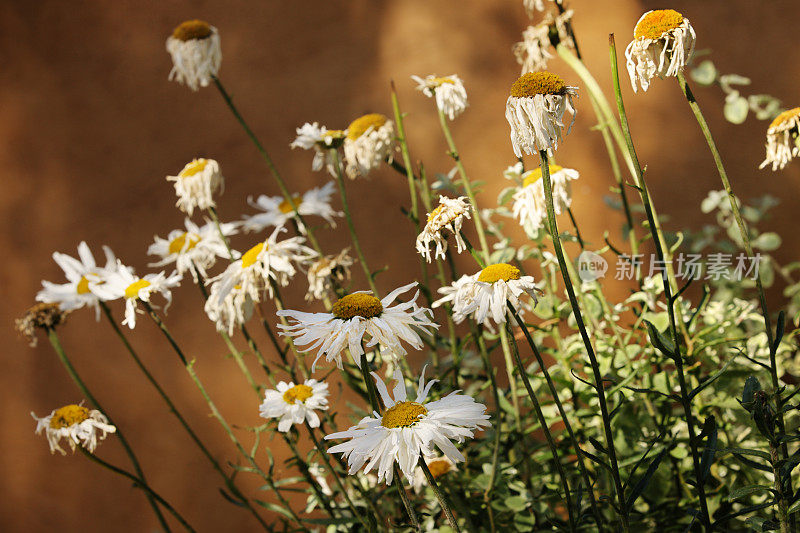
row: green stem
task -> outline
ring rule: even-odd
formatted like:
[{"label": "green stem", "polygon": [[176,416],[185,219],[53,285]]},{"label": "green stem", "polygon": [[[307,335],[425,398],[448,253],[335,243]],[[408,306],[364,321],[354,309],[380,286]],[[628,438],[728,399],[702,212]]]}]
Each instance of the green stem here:
[{"label": "green stem", "polygon": [[489,248],[475,195],[470,181],[466,173],[450,131],[447,119],[443,111],[437,107],[437,110],[441,127],[449,148],[449,154],[454,160],[463,185],[474,211],[474,222],[485,261],[489,262]]},{"label": "green stem", "polygon": [[553,242],[554,248],[575,320],[586,349],[592,371],[601,412],[606,442],[606,448],[611,465],[611,471],[623,530],[629,532],[627,507],[625,501],[614,441],[613,432],[605,394],[603,378],[592,343],[585,326],[580,308],[577,301],[570,275],[568,271],[556,220],[553,199],[547,152],[539,150],[540,163],[547,207],[548,228]]},{"label": "green stem", "polygon": [[[675,301],[666,271],[662,270],[662,276],[674,348],[672,356],[676,366],[681,396],[681,402],[686,419],[693,465],[696,479],[696,488],[701,508],[701,521],[707,532],[712,530],[708,505],[705,492],[703,474],[700,462],[701,457],[697,445],[695,422],[687,386],[681,350],[681,340],[676,326]],[[621,93],[614,37],[612,33],[609,38],[612,75],[620,119],[630,158],[634,165],[637,184],[645,209],[659,261],[664,262],[668,260],[668,245],[655,230],[653,205],[635,149]]]},{"label": "green stem", "polygon": [[329,152],[334,164],[336,171],[336,178],[342,202],[342,206],[355,251],[367,279],[369,285],[375,296],[380,297],[374,282],[373,275],[367,263],[358,238],[352,218],[347,199],[341,163],[337,149],[331,149]]},{"label": "green stem", "polygon": [[265,530],[269,531],[270,527],[252,506],[250,502],[241,492],[230,477],[226,474],[219,463],[213,456],[200,439],[174,404],[168,395],[147,368],[117,324],[105,302],[100,302],[101,308],[115,332],[136,364],[167,405],[169,410],[176,418],[195,444],[211,464],[213,468],[223,479],[226,485],[233,495],[246,505],[248,509]]},{"label": "green stem", "polygon": [[220,81],[216,76],[211,76],[222,97],[234,116],[257,149],[266,163],[270,172],[277,183],[284,198],[291,207],[295,216],[298,220],[306,229],[309,241],[315,250],[322,255],[322,251],[314,235],[312,228],[305,223],[302,216],[298,210],[298,206],[288,189],[283,179],[277,170],[271,158],[244,119],[234,104],[232,99]]},{"label": "green stem", "polygon": [[159,503],[172,514],[187,531],[193,532],[195,531],[183,517],[162,497],[151,488],[143,479],[132,474],[101,459],[92,453],[79,446],[79,450],[90,460],[107,469],[132,481],[136,487],[141,489],[151,498]]},{"label": "green stem", "polygon": [[452,529],[457,533],[462,532],[450,508],[450,506],[444,494],[439,487],[426,462],[424,457],[420,457],[419,465],[423,471],[428,483],[438,500]]},{"label": "green stem", "polygon": [[[89,390],[85,383],[80,377],[66,354],[54,329],[47,328],[48,339],[61,362],[74,382],[83,394],[96,409],[105,415],[109,423],[117,428],[115,435],[119,440],[130,460],[139,478],[146,482],[144,473],[136,456],[132,448],[125,437],[121,428],[113,420],[111,416],[101,405],[96,398]],[[159,522],[165,531],[169,532],[170,529],[163,515],[156,502],[156,499],[148,492],[146,496]]]}]

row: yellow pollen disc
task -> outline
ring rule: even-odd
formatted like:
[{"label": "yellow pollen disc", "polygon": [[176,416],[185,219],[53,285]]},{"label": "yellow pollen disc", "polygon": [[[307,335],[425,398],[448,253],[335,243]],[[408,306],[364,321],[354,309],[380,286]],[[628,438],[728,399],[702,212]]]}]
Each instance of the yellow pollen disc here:
[{"label": "yellow pollen disc", "polygon": [[84,276],[82,276],[77,285],[76,290],[77,294],[86,294],[90,292],[89,285],[89,280]]},{"label": "yellow pollen disc", "polygon": [[133,283],[128,286],[125,290],[125,298],[137,298],[140,290],[147,287],[152,284],[148,281],[143,279],[139,279]]},{"label": "yellow pollen disc", "polygon": [[304,402],[313,395],[312,387],[304,384],[294,386],[286,391],[283,395],[283,399],[287,404],[294,405],[297,401]]},{"label": "yellow pollen disc", "polygon": [[322,136],[323,138],[327,138],[338,139],[342,138],[346,135],[344,130],[326,130],[326,131]]},{"label": "yellow pollen disc", "polygon": [[668,10],[655,10],[645,15],[636,26],[634,32],[635,39],[641,39],[658,40],[666,33],[678,27],[683,23],[684,19],[682,14],[674,10],[666,9]]},{"label": "yellow pollen disc", "polygon": [[443,211],[444,207],[443,205],[439,205],[432,211],[427,215],[427,221],[429,222]]},{"label": "yellow pollen disc", "polygon": [[382,425],[387,428],[408,427],[413,426],[418,420],[422,416],[428,413],[427,409],[419,403],[406,401],[398,403],[386,410],[382,418]]},{"label": "yellow pollen disc", "polygon": [[517,267],[504,263],[499,263],[490,265],[483,269],[478,277],[478,281],[489,283],[494,283],[500,280],[507,281],[520,279],[520,271]]},{"label": "yellow pollen disc", "polygon": [[[170,254],[176,254],[184,252],[184,248],[185,244],[186,246],[187,233],[185,232],[172,240],[169,244],[168,250]],[[188,246],[185,250],[186,251],[193,249],[198,243],[200,239],[196,236],[190,236]]]},{"label": "yellow pollen disc", "polygon": [[185,42],[191,40],[198,39],[198,40],[207,38],[212,35],[212,30],[210,25],[203,21],[195,19],[183,22],[174,29],[172,36],[177,39]]},{"label": "yellow pollen disc", "polygon": [[773,128],[777,127],[786,122],[800,115],[800,106],[792,109],[785,111],[779,114],[770,124],[769,128]]},{"label": "yellow pollen disc", "polygon": [[82,406],[71,404],[57,409],[51,418],[49,424],[52,429],[59,429],[71,426],[80,423],[89,418],[89,409]]},{"label": "yellow pollen disc", "polygon": [[263,242],[254,246],[245,253],[242,257],[242,268],[247,268],[253,265],[258,259],[259,254],[265,249],[265,243]]},{"label": "yellow pollen disc", "polygon": [[359,138],[371,127],[376,130],[384,125],[388,121],[387,117],[381,114],[367,114],[355,120],[349,125],[347,130],[348,132],[347,137],[351,140],[355,140]]},{"label": "yellow pollen disc", "polygon": [[451,470],[451,464],[443,459],[435,459],[427,463],[428,466],[431,473],[434,478],[438,478],[443,475],[447,473]]},{"label": "yellow pollen disc", "polygon": [[437,86],[437,87],[442,85],[446,83],[449,84],[455,84],[454,80],[448,77],[437,77],[430,81],[430,84]]},{"label": "yellow pollen disc", "polygon": [[546,71],[530,72],[523,75],[514,82],[511,87],[510,94],[513,97],[532,97],[538,94],[563,95],[566,91],[566,84],[560,76]]},{"label": "yellow pollen disc", "polygon": [[351,319],[357,316],[368,319],[380,316],[383,311],[383,307],[381,301],[374,296],[364,293],[357,293],[344,296],[335,303],[332,308],[332,314],[337,318],[346,320]]},{"label": "yellow pollen disc", "polygon": [[186,165],[179,175],[180,178],[190,177],[202,172],[205,168],[208,162],[205,158],[201,158],[199,159],[195,159],[190,163]]},{"label": "yellow pollen disc", "polygon": [[[541,167],[532,170],[528,176],[523,180],[523,187],[526,187],[535,183],[540,179],[542,175],[541,171]],[[551,176],[556,172],[562,170],[562,167],[555,165],[549,165],[549,171]]]},{"label": "yellow pollen disc", "polygon": [[[287,200],[283,200],[278,207],[280,211],[285,214],[292,213],[294,210],[291,204]],[[302,202],[301,195],[293,195],[292,200],[295,206],[299,209]]]}]

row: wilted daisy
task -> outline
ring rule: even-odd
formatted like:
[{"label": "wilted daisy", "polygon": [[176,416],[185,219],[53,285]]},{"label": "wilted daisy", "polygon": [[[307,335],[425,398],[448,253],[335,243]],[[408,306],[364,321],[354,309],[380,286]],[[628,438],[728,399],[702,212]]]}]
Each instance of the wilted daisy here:
[{"label": "wilted daisy", "polygon": [[199,226],[186,217],[185,222],[185,229],[171,230],[166,239],[155,236],[155,241],[148,249],[147,254],[158,256],[160,260],[148,265],[152,267],[159,267],[174,263],[178,274],[182,275],[187,271],[191,272],[194,281],[198,282],[198,274],[205,278],[207,269],[211,268],[216,262],[217,257],[229,258],[230,254],[220,232],[227,237],[237,233],[238,223],[223,223],[217,228],[216,224],[207,220],[205,225]]},{"label": "wilted daisy", "polygon": [[205,22],[198,20],[190,20],[182,23],[174,29],[172,35],[167,39],[166,48],[172,57],[173,65],[169,78],[187,86],[193,91],[197,91],[200,86],[206,87],[217,74],[221,63],[221,53],[220,40],[217,29]]},{"label": "wilted daisy", "polygon": [[294,344],[304,351],[318,350],[312,368],[312,372],[321,356],[325,356],[327,361],[335,360],[338,367],[342,368],[341,352],[348,347],[356,365],[360,366],[360,356],[364,353],[361,340],[366,340],[366,347],[379,345],[400,357],[407,353],[400,341],[405,341],[417,350],[424,346],[418,331],[439,326],[429,319],[432,314],[431,309],[418,307],[415,302],[419,294],[418,290],[409,301],[390,306],[396,298],[418,284],[414,282],[396,289],[380,300],[368,292],[358,292],[344,296],[333,305],[331,312],[309,313],[291,310],[278,311],[277,315],[289,317],[289,325],[278,324],[282,335],[292,337]]},{"label": "wilted daisy", "polygon": [[[244,217],[243,227],[248,231],[254,231],[259,232],[270,226],[282,226],[295,217],[294,210],[290,202],[281,196],[271,196],[261,195],[256,199],[248,198],[249,205],[263,212],[253,215]],[[315,215],[324,218],[332,227],[336,227],[335,217],[341,217],[342,213],[334,210],[331,206],[331,197],[335,191],[335,186],[333,182],[329,182],[322,187],[316,187],[309,190],[302,195],[296,194],[292,196],[292,200],[298,212],[301,216]],[[301,231],[305,231],[304,226],[298,221]]]},{"label": "wilted daisy", "polygon": [[23,317],[15,320],[15,329],[19,334],[27,339],[31,347],[37,347],[36,329],[52,329],[63,322],[69,312],[62,309],[59,303],[38,303],[27,310]]},{"label": "wilted daisy", "polygon": [[71,404],[52,411],[48,416],[39,418],[32,411],[31,416],[37,421],[36,434],[40,434],[44,430],[52,453],[57,451],[63,454],[67,454],[60,446],[60,440],[65,439],[74,453],[76,446],[81,446],[91,453],[95,450],[99,440],[103,440],[108,433],[113,433],[117,430],[99,410],[91,410],[81,405]]},{"label": "wilted daisy", "polygon": [[628,72],[634,92],[637,92],[637,82],[645,92],[648,88],[651,81],[656,75],[662,78],[666,76],[675,76],[684,69],[692,54],[695,43],[695,33],[688,19],[678,12],[670,9],[648,11],[638,21],[634,30],[634,38],[626,49],[625,53]]},{"label": "wilted daisy", "polygon": [[224,188],[224,179],[220,172],[218,162],[212,159],[199,158],[194,159],[183,168],[177,176],[167,176],[167,180],[175,182],[175,191],[178,198],[177,207],[191,216],[195,208],[203,210],[216,206],[213,196],[215,192],[220,191]]},{"label": "wilted daisy", "polygon": [[275,229],[268,239],[255,245],[242,255],[240,259],[231,263],[223,273],[207,281],[211,286],[205,306],[205,310],[210,319],[216,323],[218,330],[233,333],[234,326],[245,322],[249,314],[249,305],[253,302],[261,302],[265,291],[272,297],[273,289],[270,280],[284,287],[297,272],[297,266],[304,266],[318,255],[315,251],[305,246],[303,237],[294,237],[278,241],[278,237],[286,228],[279,227]]},{"label": "wilted daisy", "polygon": [[514,305],[519,307],[521,295],[527,294],[536,302],[536,288],[533,276],[523,276],[517,267],[504,263],[496,263],[488,266],[473,276],[463,276],[449,287],[444,287],[437,291],[445,296],[433,303],[433,308],[449,301],[453,306],[453,318],[458,324],[470,315],[480,324],[491,326],[490,318],[497,324],[505,323],[508,311],[506,301],[510,301]]},{"label": "wilted daisy", "polygon": [[99,317],[99,308],[98,303],[101,299],[94,289],[98,286],[105,283],[105,278],[117,268],[117,260],[110,248],[103,246],[106,262],[104,267],[98,266],[86,242],[81,242],[78,246],[78,259],[62,253],[56,252],[52,255],[53,259],[63,271],[69,282],[62,284],[57,284],[46,281],[42,281],[43,289],[38,292],[36,296],[37,301],[48,303],[58,303],[63,311],[71,311],[88,305],[95,308],[97,320]]},{"label": "wilted daisy", "polygon": [[291,148],[302,148],[306,150],[315,149],[315,154],[312,164],[312,170],[319,171],[325,166],[329,173],[335,177],[336,171],[334,167],[334,162],[330,154],[330,149],[338,148],[342,146],[346,135],[346,131],[340,130],[329,130],[324,126],[320,126],[316,123],[306,123],[301,127],[296,129],[296,139],[290,144]]},{"label": "wilted daisy", "polygon": [[[546,200],[541,168],[538,167],[530,171],[526,172],[522,175],[523,181],[522,186],[513,196],[513,216],[519,220],[521,225],[530,233],[534,233],[543,227],[547,216]],[[561,167],[557,165],[549,165],[555,214],[560,214],[571,206],[571,192],[570,181],[579,178],[579,173],[575,170]]]},{"label": "wilted daisy", "polygon": [[568,10],[555,16],[551,13],[547,14],[542,22],[534,26],[529,26],[523,33],[523,40],[514,44],[512,50],[518,63],[522,66],[522,74],[546,69],[548,60],[554,57],[550,50],[552,44],[551,37],[551,31],[557,40],[557,44],[562,44],[568,47],[574,47],[574,42],[570,34],[568,26],[573,14],[573,10]]},{"label": "wilted daisy", "polygon": [[455,463],[464,461],[464,457],[458,450],[451,440],[461,443],[467,438],[472,438],[474,430],[491,425],[484,405],[476,402],[473,398],[456,391],[436,401],[426,402],[430,390],[437,380],[425,383],[424,371],[419,381],[417,397],[409,402],[401,370],[396,368],[393,376],[396,384],[393,390],[394,399],[389,394],[385,383],[373,372],[377,388],[385,407],[383,414],[375,412],[347,430],[327,435],[325,439],[351,439],[328,449],[328,453],[342,453],[348,461],[350,475],[355,474],[363,465],[365,474],[377,467],[378,482],[384,481],[389,485],[393,478],[393,468],[395,461],[407,479],[412,480],[421,456],[427,458],[436,456],[435,447]]},{"label": "wilted daisy", "polygon": [[564,126],[563,117],[566,110],[572,114],[572,120],[567,128],[568,134],[576,113],[571,99],[577,95],[577,88],[569,86],[557,75],[544,71],[527,73],[516,80],[512,85],[506,107],[506,117],[511,129],[510,137],[515,155],[519,158],[524,153],[534,155],[541,150],[554,151],[562,137],[561,130]]},{"label": "wilted daisy", "polygon": [[305,300],[310,301],[314,299],[320,300],[332,293],[336,285],[341,286],[344,282],[350,278],[350,267],[354,264],[354,259],[349,256],[349,247],[334,255],[330,255],[319,258],[310,265],[307,274],[309,287]]},{"label": "wilted daisy", "polygon": [[[454,462],[446,456],[436,457],[430,459],[426,459],[426,463],[433,478],[436,480],[449,473],[457,470]],[[427,479],[421,467],[416,467],[412,481],[412,487],[418,495],[424,487],[428,485]]]},{"label": "wilted daisy", "polygon": [[310,379],[301,384],[296,385],[292,382],[287,383],[282,381],[277,384],[275,389],[269,389],[265,391],[265,398],[259,408],[260,416],[267,419],[279,418],[278,431],[283,432],[288,432],[293,424],[303,424],[306,420],[312,428],[320,427],[320,420],[315,410],[328,410],[328,384],[314,379]]},{"label": "wilted daisy", "polygon": [[125,318],[122,324],[135,329],[137,312],[143,312],[138,309],[137,303],[141,301],[149,303],[153,293],[159,293],[167,302],[165,309],[171,304],[172,298],[171,290],[179,285],[182,278],[176,271],[168,275],[163,272],[148,274],[142,277],[137,276],[130,267],[126,267],[118,259],[118,265],[116,270],[106,278],[106,283],[96,288],[97,293],[105,300],[113,300],[124,297],[126,306]]},{"label": "wilted daisy", "polygon": [[773,120],[767,131],[766,158],[758,168],[763,168],[771,163],[773,171],[784,168],[794,157],[800,156],[800,146],[797,141],[800,134],[800,106],[781,113]]},{"label": "wilted daisy", "polygon": [[427,222],[424,228],[417,238],[416,243],[416,250],[426,258],[427,262],[431,262],[430,245],[433,241],[436,245],[434,258],[441,257],[443,260],[446,256],[447,245],[446,236],[441,233],[446,229],[453,233],[457,247],[457,252],[461,253],[467,247],[460,234],[463,220],[471,218],[471,206],[466,197],[452,198],[440,196],[438,206],[427,215]]},{"label": "wilted daisy", "polygon": [[352,179],[361,176],[365,176],[372,170],[378,167],[383,161],[392,156],[395,134],[392,120],[381,114],[367,114],[353,121],[347,128],[347,135],[344,141],[344,153],[347,164],[346,173]]},{"label": "wilted daisy", "polygon": [[466,91],[462,81],[456,74],[444,77],[437,77],[434,75],[429,75],[424,78],[412,75],[411,78],[419,84],[416,89],[422,91],[426,96],[435,98],[438,109],[442,111],[452,121],[465,110],[468,105]]}]

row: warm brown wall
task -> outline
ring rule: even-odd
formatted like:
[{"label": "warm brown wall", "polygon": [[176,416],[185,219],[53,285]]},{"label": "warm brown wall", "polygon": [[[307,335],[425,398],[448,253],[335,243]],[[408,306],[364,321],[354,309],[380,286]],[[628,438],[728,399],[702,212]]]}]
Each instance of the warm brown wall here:
[{"label": "warm brown wall", "polygon": [[[482,201],[491,203],[504,185],[500,173],[513,159],[502,109],[508,85],[519,73],[509,49],[528,22],[518,0],[443,0],[292,2],[276,1],[64,2],[7,0],[0,5],[0,165],[3,175],[0,287],[4,361],[0,423],[4,433],[0,466],[0,529],[7,531],[144,531],[155,525],[143,498],[126,483],[76,457],[49,456],[45,440],[34,436],[29,410],[44,414],[57,405],[82,399],[45,343],[33,350],[13,337],[12,320],[30,305],[42,279],[59,280],[60,272],[49,256],[55,249],[73,254],[78,241],[111,245],[121,258],[143,270],[147,263],[144,253],[153,233],[164,234],[183,221],[164,176],[178,171],[188,159],[202,154],[219,160],[228,182],[219,209],[223,217],[237,218],[248,194],[277,193],[259,158],[212,88],[194,94],[166,79],[171,65],[163,41],[178,21],[198,17],[211,21],[221,32],[224,56],[221,77],[295,189],[301,191],[324,179],[310,172],[310,154],[287,149],[297,125],[316,120],[335,128],[366,111],[390,112],[387,89],[393,77],[406,112],[413,156],[424,160],[429,171],[447,171],[449,166],[430,102],[415,93],[408,75],[458,72],[466,82],[472,107],[452,127],[470,174],[488,182]],[[133,367],[104,324],[96,326],[91,312],[76,312],[61,333],[65,347],[98,396],[133,441],[153,484],[203,531],[251,530],[251,520],[218,497],[218,480]],[[769,92],[796,106],[800,81],[800,48],[796,47],[797,1],[716,0],[703,2],[677,0],[671,6],[690,17],[699,36],[698,48],[710,48],[720,69],[753,77],[752,93]],[[674,82],[657,82],[647,94],[634,97],[626,87],[632,126],[660,211],[671,215],[675,227],[708,222],[697,209],[708,190],[720,188],[711,158]],[[784,231],[783,263],[796,258],[800,239],[794,229],[800,163],[779,174],[756,170],[763,155],[764,123],[728,124],[721,117],[721,93],[704,88],[696,94],[707,113],[738,193],[745,198],[769,192],[783,200],[768,227]],[[406,184],[389,171],[351,186],[371,263],[392,265],[379,282],[384,290],[408,281],[417,273],[411,232],[397,206],[408,204]],[[188,285],[180,289],[167,320],[229,418],[243,425],[258,423],[256,405],[201,310],[197,291]],[[599,201],[612,181],[600,136],[587,130],[593,122],[587,97],[580,98],[577,127],[559,152],[559,159],[583,172],[575,193],[575,210],[589,239],[598,243],[604,229],[616,232],[621,219]],[[622,49],[642,11],[662,6],[637,0],[574,0],[575,24],[587,64],[608,88],[607,33],[615,31]],[[156,330],[143,318],[133,342],[219,457],[232,458],[230,445]],[[124,463],[118,443],[109,440],[101,449],[102,456]],[[342,232],[325,234],[324,246],[332,252],[347,241]],[[302,306],[300,291],[291,291],[289,301]],[[551,69],[565,72],[557,60]]]}]

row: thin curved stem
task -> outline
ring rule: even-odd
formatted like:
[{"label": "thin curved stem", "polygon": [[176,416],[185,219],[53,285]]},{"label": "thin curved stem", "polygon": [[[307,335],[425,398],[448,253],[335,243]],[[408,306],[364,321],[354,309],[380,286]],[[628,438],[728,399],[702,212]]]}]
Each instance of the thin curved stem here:
[{"label": "thin curved stem", "polygon": [[[124,435],[122,430],[113,420],[110,414],[104,409],[96,398],[89,390],[85,383],[77,372],[66,354],[54,329],[47,328],[47,332],[48,338],[54,350],[70,376],[82,393],[94,407],[105,415],[111,425],[115,426],[117,429],[115,433],[129,458],[139,478],[145,481],[145,476],[138,459]],[[146,496],[159,522],[166,531],[170,531],[169,527],[153,496],[147,492]]]},{"label": "thin curved stem", "polygon": [[425,461],[424,457],[420,457],[419,464],[426,478],[428,483],[438,500],[452,529],[457,533],[462,532],[450,508],[450,506],[444,494],[439,487],[426,462]]}]

